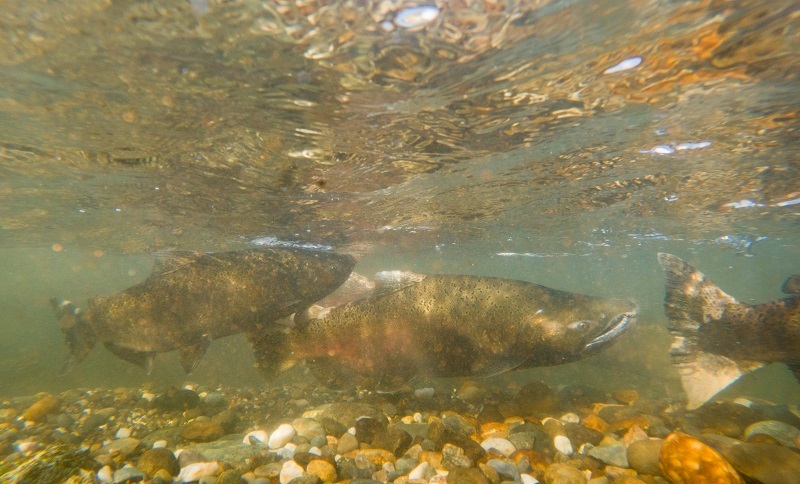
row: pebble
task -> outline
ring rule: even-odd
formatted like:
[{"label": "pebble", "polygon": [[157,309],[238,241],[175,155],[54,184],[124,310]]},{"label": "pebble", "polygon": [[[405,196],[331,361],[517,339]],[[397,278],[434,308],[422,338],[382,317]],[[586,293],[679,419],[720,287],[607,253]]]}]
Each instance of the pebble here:
[{"label": "pebble", "polygon": [[118,453],[126,457],[130,456],[137,452],[141,445],[141,441],[135,438],[129,437],[112,441],[102,447],[100,451],[107,454],[112,454]]},{"label": "pebble", "polygon": [[141,470],[137,468],[132,466],[127,465],[113,472],[113,483],[116,484],[124,483],[128,481],[139,481],[145,478],[144,474]]},{"label": "pebble", "polygon": [[211,462],[199,462],[191,464],[181,468],[180,472],[177,478],[179,482],[189,482],[196,481],[202,478],[216,476],[221,470],[218,462],[213,461]]},{"label": "pebble", "polygon": [[310,461],[306,468],[306,472],[318,476],[323,482],[328,483],[335,482],[337,477],[337,472],[335,466],[325,460],[319,459]]},{"label": "pebble", "polygon": [[97,476],[98,480],[104,483],[112,483],[114,479],[113,478],[113,470],[109,465],[105,465],[97,472]]},{"label": "pebble", "polygon": [[195,420],[185,425],[180,432],[181,437],[187,440],[199,442],[208,442],[216,440],[223,436],[225,433],[224,428],[218,423],[208,420]]},{"label": "pebble", "polygon": [[163,448],[156,448],[145,451],[139,458],[137,462],[137,467],[141,469],[144,473],[150,476],[154,476],[158,471],[163,469],[168,472],[170,476],[177,476],[181,470],[177,459],[169,449]]},{"label": "pebble", "polygon": [[570,455],[574,452],[572,444],[570,440],[566,436],[560,435],[554,436],[553,443],[555,449],[565,455]]},{"label": "pebble", "polygon": [[612,466],[623,467],[627,468],[629,465],[627,457],[627,450],[622,443],[612,441],[611,439],[606,438],[603,443],[595,447],[591,447],[584,453],[601,461]]},{"label": "pebble", "polygon": [[660,476],[661,472],[659,466],[659,457],[663,441],[659,439],[653,439],[651,440],[644,440],[633,442],[627,449],[627,457],[630,468],[635,469],[638,473],[656,476]]},{"label": "pebble", "polygon": [[416,389],[414,392],[414,396],[419,400],[428,400],[432,399],[435,395],[435,389],[429,387],[427,388]]},{"label": "pebble", "polygon": [[246,434],[242,441],[242,443],[249,445],[263,444],[266,445],[269,439],[269,435],[266,431],[262,430],[256,430],[250,432]]},{"label": "pebble", "polygon": [[408,478],[410,480],[424,479],[427,472],[430,466],[429,462],[423,462],[418,465],[409,473]]},{"label": "pebble", "polygon": [[323,425],[314,419],[304,418],[299,418],[292,421],[291,427],[296,431],[297,435],[304,437],[309,440],[311,440],[316,437],[325,435],[325,429]]},{"label": "pebble", "polygon": [[47,414],[52,413],[60,409],[61,403],[59,399],[51,395],[46,395],[28,408],[22,415],[23,420],[28,421],[40,422],[44,420]]},{"label": "pebble", "polygon": [[305,472],[302,467],[292,460],[284,462],[279,475],[279,480],[281,484],[286,484],[293,479],[303,476]]},{"label": "pebble", "polygon": [[268,437],[268,447],[273,450],[278,449],[283,447],[292,440],[296,434],[295,429],[289,424],[282,424]]},{"label": "pebble", "polygon": [[578,469],[568,464],[554,464],[549,466],[544,476],[544,480],[545,484],[585,484],[587,481],[586,475]]},{"label": "pebble", "polygon": [[115,435],[115,438],[119,439],[123,438],[127,438],[131,436],[132,432],[130,428],[122,427],[120,428],[119,428]]},{"label": "pebble", "polygon": [[337,452],[340,454],[345,454],[359,448],[359,443],[355,436],[349,432],[345,432],[339,440],[337,446]]},{"label": "pebble", "polygon": [[481,447],[487,451],[493,449],[497,451],[507,458],[509,456],[517,450],[515,446],[509,440],[502,438],[491,437],[481,442]]}]

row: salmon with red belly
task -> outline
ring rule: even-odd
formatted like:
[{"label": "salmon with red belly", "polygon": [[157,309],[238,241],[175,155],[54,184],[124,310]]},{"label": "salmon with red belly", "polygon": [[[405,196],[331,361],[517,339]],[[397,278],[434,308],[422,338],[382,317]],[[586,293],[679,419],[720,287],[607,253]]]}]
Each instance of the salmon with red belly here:
[{"label": "salmon with red belly", "polygon": [[190,373],[196,368],[212,340],[244,332],[250,340],[257,340],[273,328],[275,321],[304,310],[333,291],[347,280],[355,263],[354,257],[333,252],[296,248],[263,248],[259,249],[214,253],[169,252],[159,258],[151,276],[143,282],[111,296],[91,298],[85,312],[68,301],[52,299],[70,350],[70,356],[65,369],[69,370],[84,359],[98,340],[119,357],[151,370],[155,354],[178,349],[185,372]]},{"label": "salmon with red belly", "polygon": [[383,272],[376,276],[378,286],[372,296],[332,309],[325,317],[311,320],[287,334],[268,335],[263,342],[263,353],[256,343],[256,355],[264,369],[273,372],[293,365],[296,361],[305,360],[320,381],[330,386],[341,386],[354,383],[361,376],[379,380],[383,388],[389,389],[417,375],[448,377],[455,376],[485,376],[523,367],[554,365],[579,360],[613,343],[635,319],[636,305],[626,301],[581,295],[521,281],[477,276],[428,275],[400,272]]}]

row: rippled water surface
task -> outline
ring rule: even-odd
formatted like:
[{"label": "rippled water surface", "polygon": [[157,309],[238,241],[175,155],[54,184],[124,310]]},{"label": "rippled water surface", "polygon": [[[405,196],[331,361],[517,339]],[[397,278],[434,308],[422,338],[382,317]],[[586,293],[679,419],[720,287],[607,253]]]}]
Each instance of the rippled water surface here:
[{"label": "rippled water surface", "polygon": [[[510,277],[578,292],[636,300],[642,310],[636,329],[602,355],[574,365],[527,371],[545,381],[597,383],[598,373],[610,387],[629,385],[657,395],[679,395],[681,390],[667,353],[670,342],[663,313],[664,281],[655,256],[661,250],[682,255],[742,302],[761,302],[779,298],[782,280],[800,271],[800,181],[799,138],[800,12],[793,1],[446,1],[424,4],[398,1],[276,2],[249,1],[47,2],[5,2],[0,17],[0,296],[2,324],[0,394],[21,394],[72,387],[184,381],[176,358],[164,357],[152,377],[100,350],[67,378],[57,374],[66,350],[47,299],[55,295],[82,301],[99,294],[111,294],[145,279],[152,269],[152,252],[172,249],[222,251],[275,242],[322,245],[358,255],[360,273],[394,269]],[[216,343],[194,379],[238,385],[260,384],[245,342],[237,337]],[[800,386],[780,363],[750,376],[736,388],[775,401],[800,401]]]}]

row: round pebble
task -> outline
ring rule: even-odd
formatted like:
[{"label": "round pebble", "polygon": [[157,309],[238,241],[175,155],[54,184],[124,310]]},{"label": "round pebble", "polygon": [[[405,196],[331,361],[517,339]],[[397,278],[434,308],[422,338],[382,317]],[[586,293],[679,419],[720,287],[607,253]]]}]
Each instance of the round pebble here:
[{"label": "round pebble", "polygon": [[262,430],[256,430],[250,432],[246,434],[242,441],[242,443],[250,445],[263,444],[267,444],[269,439],[269,435],[266,431]]},{"label": "round pebble", "polygon": [[486,439],[481,443],[481,447],[486,450],[494,449],[502,454],[503,456],[508,457],[517,450],[515,446],[509,440],[502,438],[491,437]]},{"label": "round pebble", "polygon": [[710,482],[743,484],[743,480],[730,464],[718,453],[706,445],[688,435],[681,433],[672,433],[664,440],[659,459],[659,466],[664,477],[674,482]]},{"label": "round pebble", "polygon": [[278,449],[283,447],[295,437],[297,431],[289,424],[282,424],[268,437],[268,447],[271,449]]},{"label": "round pebble", "polygon": [[293,479],[299,477],[303,476],[305,472],[302,467],[292,460],[287,460],[283,465],[280,472],[279,476],[279,480],[281,484],[286,484]]}]

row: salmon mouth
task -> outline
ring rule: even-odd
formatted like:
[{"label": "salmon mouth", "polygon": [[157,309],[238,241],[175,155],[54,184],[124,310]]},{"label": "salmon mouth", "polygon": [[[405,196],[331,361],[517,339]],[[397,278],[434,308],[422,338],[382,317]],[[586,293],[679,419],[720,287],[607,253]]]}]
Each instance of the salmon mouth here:
[{"label": "salmon mouth", "polygon": [[630,326],[635,322],[638,310],[634,309],[633,311],[625,312],[616,315],[602,331],[602,332],[584,346],[583,352],[593,353],[609,346]]}]

